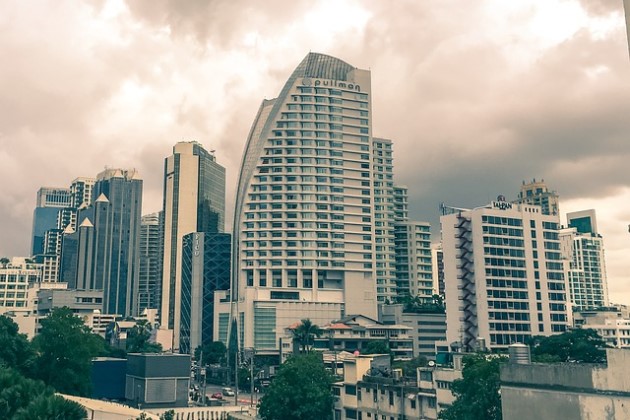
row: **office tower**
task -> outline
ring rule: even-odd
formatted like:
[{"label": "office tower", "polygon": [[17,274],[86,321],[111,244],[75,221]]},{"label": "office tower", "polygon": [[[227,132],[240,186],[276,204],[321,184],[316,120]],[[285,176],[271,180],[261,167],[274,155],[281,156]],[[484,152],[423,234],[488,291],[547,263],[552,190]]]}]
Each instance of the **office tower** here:
[{"label": "office tower", "polygon": [[173,148],[173,154],[165,159],[164,198],[163,210],[164,218],[164,248],[161,302],[161,329],[173,329],[173,342],[175,350],[179,348],[179,335],[181,307],[181,281],[183,236],[192,232],[209,233],[220,233],[224,231],[225,204],[225,168],[218,164],[213,153],[206,151],[198,142],[179,142]]},{"label": "office tower", "polygon": [[397,295],[395,246],[394,239],[394,219],[395,213],[394,196],[392,143],[389,139],[373,138],[373,168],[374,218],[373,222],[374,228],[376,268],[377,302],[381,303],[394,301]]},{"label": "office tower", "polygon": [[56,228],[59,209],[69,207],[71,203],[71,198],[70,189],[66,188],[59,188],[43,187],[38,190],[36,206],[33,217],[33,222],[31,248],[31,255],[35,256],[43,253],[44,245],[44,237],[47,230]]},{"label": "office tower", "polygon": [[[356,68],[336,58],[310,52],[292,74],[276,99],[263,101],[251,129],[245,148],[238,182],[234,222],[233,283],[230,297],[239,306],[219,305],[218,330],[225,331],[225,313],[232,311],[232,319],[239,319],[240,345],[256,348],[257,354],[279,354],[279,342],[287,326],[308,317],[316,324],[323,325],[346,314],[360,314],[376,318],[376,273],[374,189],[374,145],[371,133],[370,72]],[[380,173],[387,174],[385,162]]]},{"label": "office tower", "polygon": [[231,240],[231,235],[224,233],[192,233],[184,236],[183,241],[182,274],[181,301],[180,352],[192,354],[197,347],[213,342],[214,324],[214,295],[216,290],[228,290],[230,286]]},{"label": "office tower", "polygon": [[[84,177],[80,177],[73,180],[70,187],[71,195],[71,207],[77,209],[82,207],[86,207],[90,205],[92,201],[92,191],[95,183],[95,179],[91,178]],[[74,225],[73,228],[77,228]]]},{"label": "office tower", "polygon": [[543,214],[539,206],[507,203],[502,195],[497,200],[486,206],[470,210],[444,207],[441,219],[444,268],[446,292],[447,328],[448,344],[457,343],[467,351],[484,344],[491,349],[506,349],[509,344],[523,343],[533,335],[549,335],[565,331],[570,322],[568,287],[564,272],[565,268],[560,249],[558,216]]},{"label": "office tower", "polygon": [[140,314],[145,309],[159,309],[161,304],[160,293],[162,278],[163,238],[163,221],[162,212],[158,212],[145,215],[141,218],[139,253],[139,281],[138,308]]},{"label": "office tower", "polygon": [[[94,187],[94,195],[96,199],[90,206],[79,211],[78,219],[80,223],[76,233],[69,233],[69,241],[78,241],[74,247],[77,251],[76,259],[67,253],[63,257],[64,263],[63,274],[64,280],[80,289],[103,290],[103,312],[107,314],[119,314],[125,316],[138,316],[139,242],[142,199],[142,181],[135,170],[107,169],[98,174]],[[71,262],[74,259],[76,266],[65,266],[66,261]],[[70,277],[73,272],[77,277]]]},{"label": "office tower", "polygon": [[542,214],[549,215],[559,216],[559,198],[556,192],[549,190],[543,179],[537,182],[534,178],[531,183],[522,182],[521,190],[516,201],[513,203],[520,204],[525,204],[536,205],[541,207]]},{"label": "office tower", "polygon": [[608,295],[603,238],[598,232],[596,218],[594,210],[567,213],[567,220],[568,228],[560,230],[560,236],[563,255],[569,261],[568,278],[571,302],[574,308],[578,310],[589,310],[608,306]]}]

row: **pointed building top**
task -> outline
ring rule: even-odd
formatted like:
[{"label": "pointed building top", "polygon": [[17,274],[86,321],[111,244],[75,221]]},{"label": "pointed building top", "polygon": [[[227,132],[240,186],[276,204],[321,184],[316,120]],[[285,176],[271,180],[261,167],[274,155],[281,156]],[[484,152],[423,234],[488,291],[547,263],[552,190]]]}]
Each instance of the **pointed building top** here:
[{"label": "pointed building top", "polygon": [[109,203],[109,201],[107,197],[106,197],[104,193],[101,193],[98,198],[97,198],[95,202],[102,202]]},{"label": "pointed building top", "polygon": [[63,233],[68,235],[71,234],[75,233],[75,231],[70,224],[65,228]]},{"label": "pointed building top", "polygon": [[82,222],[79,227],[93,227],[93,225],[89,219],[89,218],[86,217]]}]

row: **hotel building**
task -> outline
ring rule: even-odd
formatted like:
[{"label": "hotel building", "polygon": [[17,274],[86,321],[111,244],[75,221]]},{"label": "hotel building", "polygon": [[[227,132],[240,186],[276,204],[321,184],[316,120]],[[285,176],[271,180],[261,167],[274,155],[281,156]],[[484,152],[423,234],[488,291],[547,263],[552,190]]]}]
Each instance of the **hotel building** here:
[{"label": "hotel building", "polygon": [[441,219],[447,317],[447,343],[458,343],[465,350],[471,350],[484,345],[491,349],[505,349],[512,343],[523,343],[530,337],[536,335],[549,335],[564,332],[571,323],[567,280],[565,276],[565,265],[560,248],[558,216],[543,214],[539,206],[507,203],[502,196],[486,206],[470,210],[445,207]]}]

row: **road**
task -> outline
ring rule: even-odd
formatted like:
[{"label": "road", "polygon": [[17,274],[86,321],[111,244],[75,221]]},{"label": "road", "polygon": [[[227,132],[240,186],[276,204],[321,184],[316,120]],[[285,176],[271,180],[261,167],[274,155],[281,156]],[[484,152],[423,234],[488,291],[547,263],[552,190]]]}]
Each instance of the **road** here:
[{"label": "road", "polygon": [[[250,393],[239,391],[238,396],[238,405],[249,406],[251,402],[251,397]],[[206,394],[209,398],[213,394],[218,392],[222,392],[223,385],[206,384]],[[224,395],[223,399],[229,403],[234,404],[235,396],[228,396]],[[260,393],[256,394],[255,392],[253,400],[253,405],[256,406],[258,402],[258,397],[260,397]]]}]

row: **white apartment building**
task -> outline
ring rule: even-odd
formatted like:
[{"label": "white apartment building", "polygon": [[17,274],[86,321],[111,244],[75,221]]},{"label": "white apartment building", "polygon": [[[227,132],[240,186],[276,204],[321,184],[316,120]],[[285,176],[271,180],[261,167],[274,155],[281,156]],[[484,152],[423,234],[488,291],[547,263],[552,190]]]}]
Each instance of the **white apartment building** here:
[{"label": "white apartment building", "polygon": [[[239,320],[241,347],[255,347],[258,352],[278,352],[279,341],[285,328],[305,317],[320,325],[348,314],[360,314],[376,318],[378,272],[383,272],[382,297],[391,292],[391,251],[387,242],[394,235],[385,218],[393,211],[393,202],[389,204],[391,159],[387,141],[374,142],[372,135],[370,72],[356,68],[336,58],[310,52],[287,81],[278,98],[263,101],[252,127],[244,152],[238,183],[234,221],[233,283],[231,296],[216,294],[215,332],[227,331],[228,315]],[[383,207],[375,210],[376,198]],[[376,182],[384,187],[376,193]],[[376,250],[376,245],[384,247],[381,252]]]},{"label": "white apartment building", "polygon": [[24,258],[13,258],[8,261],[0,263],[0,314],[10,311],[22,311],[27,310],[29,303],[29,285],[38,284],[41,278],[41,265],[30,262],[30,259]]},{"label": "white apartment building", "polygon": [[523,343],[532,335],[550,335],[563,332],[571,323],[567,280],[565,276],[565,264],[560,249],[558,216],[542,214],[540,206],[505,202],[504,196],[488,205],[470,210],[445,207],[441,220],[447,316],[447,343],[460,343],[464,350],[474,350],[480,337],[490,349],[506,349],[509,344]]}]

